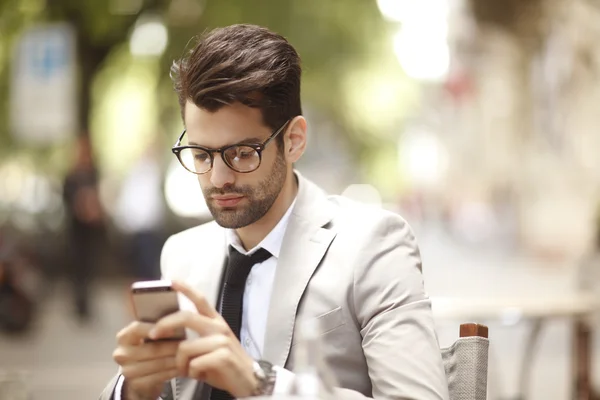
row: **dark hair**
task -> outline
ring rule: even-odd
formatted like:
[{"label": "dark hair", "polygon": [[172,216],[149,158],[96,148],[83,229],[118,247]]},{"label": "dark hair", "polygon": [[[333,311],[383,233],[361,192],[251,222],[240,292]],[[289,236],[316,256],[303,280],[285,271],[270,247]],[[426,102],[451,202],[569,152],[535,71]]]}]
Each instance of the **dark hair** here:
[{"label": "dark hair", "polygon": [[260,108],[264,123],[274,130],[279,128],[289,119],[302,114],[300,95],[301,68],[299,55],[289,42],[282,36],[260,26],[243,24],[215,29],[199,37],[195,46],[180,60],[173,63],[171,74],[181,107],[182,117],[188,99],[200,108],[213,112],[228,104],[239,102],[248,106]]}]

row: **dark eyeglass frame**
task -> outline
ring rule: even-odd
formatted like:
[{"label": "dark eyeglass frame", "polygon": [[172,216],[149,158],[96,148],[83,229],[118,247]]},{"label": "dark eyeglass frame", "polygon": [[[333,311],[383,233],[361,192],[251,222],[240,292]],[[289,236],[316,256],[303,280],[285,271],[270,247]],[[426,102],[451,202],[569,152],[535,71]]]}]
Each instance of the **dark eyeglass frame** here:
[{"label": "dark eyeglass frame", "polygon": [[[223,161],[229,168],[238,173],[250,173],[256,171],[260,166],[262,162],[262,153],[268,144],[282,132],[283,132],[291,120],[289,118],[281,127],[275,131],[262,143],[240,143],[224,146],[217,149],[213,149],[197,145],[188,145],[182,146],[181,142],[188,129],[184,129],[177,141],[172,148],[172,151],[179,161],[182,166],[188,171],[197,175],[202,175],[211,171],[214,165],[214,153],[219,153]],[[249,147],[256,151],[258,155],[258,163],[255,169],[247,171],[240,171],[231,165],[227,158],[228,157],[223,157],[223,153],[230,149],[236,147]],[[210,156],[210,167],[204,172],[193,171],[187,168],[181,157],[181,152],[186,149],[196,149],[204,151]]]}]

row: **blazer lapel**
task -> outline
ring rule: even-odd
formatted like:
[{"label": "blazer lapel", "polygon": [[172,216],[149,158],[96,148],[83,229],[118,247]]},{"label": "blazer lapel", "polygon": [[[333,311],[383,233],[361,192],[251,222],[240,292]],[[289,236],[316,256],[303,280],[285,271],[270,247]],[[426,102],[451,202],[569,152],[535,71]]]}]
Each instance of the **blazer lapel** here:
[{"label": "blazer lapel", "polygon": [[[215,224],[215,227],[203,232],[190,238],[190,243],[186,243],[186,247],[189,252],[188,269],[185,275],[177,277],[188,285],[203,294],[209,302],[216,308],[217,300],[226,252],[226,243],[224,231]],[[197,312],[195,305],[186,297],[182,294],[178,294],[179,303],[182,310]],[[186,328],[186,334],[189,339],[195,339],[199,335],[194,331]]]},{"label": "blazer lapel", "polygon": [[186,282],[192,287],[200,291],[216,309],[219,294],[221,279],[227,252],[227,244],[224,230],[215,224],[215,229],[211,230],[208,237],[198,238],[198,243],[190,243],[190,249],[198,249],[198,252],[192,251],[190,253],[195,259],[192,264],[194,266],[189,272],[189,276]]},{"label": "blazer lapel", "polygon": [[[203,235],[195,235],[192,242],[187,244],[189,249],[198,249],[198,252],[190,251],[190,256],[195,258],[188,263],[191,266],[184,280],[186,284],[202,293],[212,305],[216,308],[221,284],[221,279],[227,252],[227,244],[224,230],[215,223],[208,232]],[[190,385],[195,385],[195,389],[192,398],[194,400],[208,400],[207,390],[207,386],[202,383],[191,380],[186,383]],[[179,298],[181,309],[196,311],[195,307],[191,301],[181,294]],[[172,381],[175,387],[174,391],[175,395],[174,399],[177,400],[182,396],[183,381],[180,379]],[[194,338],[198,337],[196,332],[186,329],[187,338]]]},{"label": "blazer lapel", "polygon": [[294,330],[298,305],[307,285],[335,236],[335,232],[323,228],[333,217],[332,208],[325,196],[318,187],[298,175],[299,185],[298,198],[287,227],[277,265],[275,278],[271,296],[267,325],[263,349],[263,358],[277,365],[284,366],[288,357]]}]

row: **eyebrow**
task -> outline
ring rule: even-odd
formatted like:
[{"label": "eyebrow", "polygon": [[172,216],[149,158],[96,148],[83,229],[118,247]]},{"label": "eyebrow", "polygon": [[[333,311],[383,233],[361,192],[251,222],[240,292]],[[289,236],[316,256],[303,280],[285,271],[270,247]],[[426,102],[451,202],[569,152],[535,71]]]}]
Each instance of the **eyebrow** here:
[{"label": "eyebrow", "polygon": [[[261,144],[264,140],[260,138],[254,137],[250,138],[247,138],[235,143],[223,146],[222,147],[232,146],[233,145],[254,144]],[[188,145],[196,146],[210,148],[192,141],[188,141]]]}]

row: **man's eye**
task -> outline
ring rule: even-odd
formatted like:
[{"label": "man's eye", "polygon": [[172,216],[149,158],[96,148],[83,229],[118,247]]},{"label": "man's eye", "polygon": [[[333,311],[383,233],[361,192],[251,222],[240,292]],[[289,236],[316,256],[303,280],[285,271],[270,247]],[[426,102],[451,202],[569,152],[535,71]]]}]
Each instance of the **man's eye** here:
[{"label": "man's eye", "polygon": [[253,157],[254,153],[253,151],[242,151],[238,153],[238,157],[243,159],[245,158],[249,158]]},{"label": "man's eye", "polygon": [[204,153],[196,153],[194,157],[196,161],[204,162],[209,159],[209,158],[208,154]]}]

